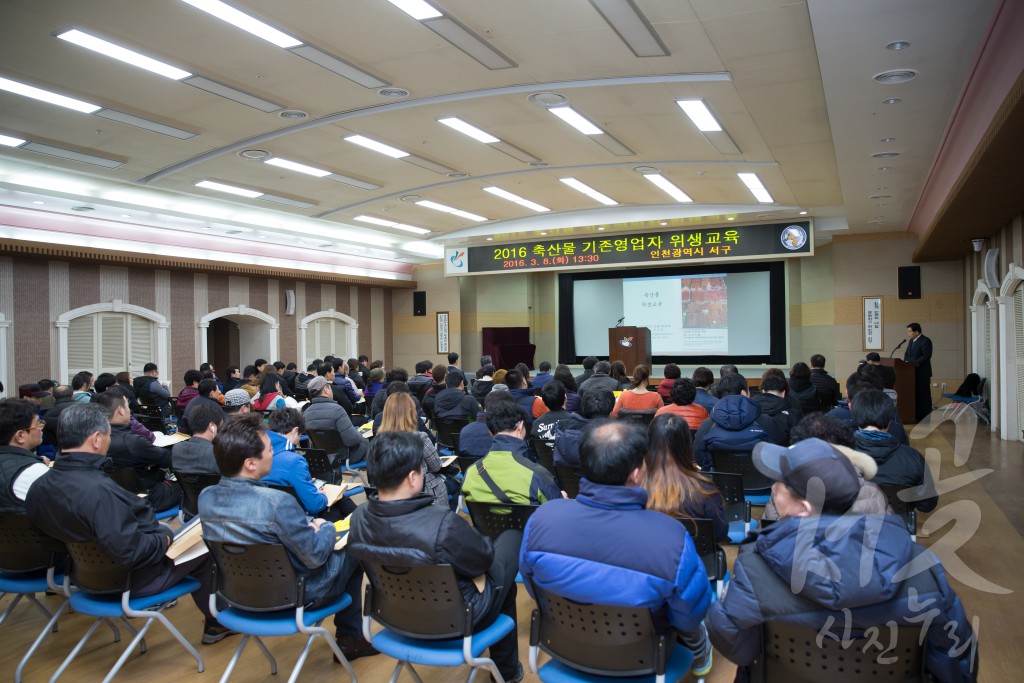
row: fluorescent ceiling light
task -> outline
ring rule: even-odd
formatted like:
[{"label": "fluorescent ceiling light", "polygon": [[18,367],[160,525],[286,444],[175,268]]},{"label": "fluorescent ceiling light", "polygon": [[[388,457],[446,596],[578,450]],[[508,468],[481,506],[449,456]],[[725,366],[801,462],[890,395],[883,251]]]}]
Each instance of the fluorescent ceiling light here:
[{"label": "fluorescent ceiling light", "polygon": [[598,10],[613,29],[637,57],[668,56],[670,53],[646,17],[632,0],[590,0],[592,5]]},{"label": "fluorescent ceiling light", "polygon": [[17,147],[26,143],[27,140],[17,138],[10,136],[0,134],[0,145],[4,146],[13,147]]},{"label": "fluorescent ceiling light", "polygon": [[452,17],[444,16],[423,21],[423,25],[436,33],[457,48],[489,69],[496,70],[515,67],[516,63],[500,52],[489,42],[466,27]]},{"label": "fluorescent ceiling light", "polygon": [[530,209],[537,212],[548,212],[550,209],[541,205],[518,196],[501,188],[493,186],[482,188],[487,192]]},{"label": "fluorescent ceiling light", "polygon": [[718,132],[723,130],[718,121],[705,104],[702,99],[691,99],[689,100],[677,100],[677,104],[686,114],[700,131],[705,132]]},{"label": "fluorescent ceiling light", "polygon": [[439,122],[478,141],[488,144],[500,142],[500,139],[456,117],[450,117],[446,118],[438,119]]},{"label": "fluorescent ceiling light", "polygon": [[178,128],[116,110],[104,108],[95,113],[95,115],[104,118],[140,128],[146,130],[163,134],[179,139],[189,139],[197,136],[198,133]]},{"label": "fluorescent ceiling light", "polygon": [[366,215],[355,216],[355,220],[363,222],[392,228],[418,234],[430,234],[430,230],[396,222],[382,219]]},{"label": "fluorescent ceiling light", "polygon": [[353,135],[344,138],[345,140],[391,157],[396,158],[401,158],[409,156],[409,153],[365,137],[361,135]]},{"label": "fluorescent ceiling light", "polygon": [[774,203],[773,199],[755,173],[737,173],[737,175],[748,188],[760,203]]},{"label": "fluorescent ceiling light", "polygon": [[0,77],[0,89],[17,94],[78,111],[84,113],[92,113],[99,111],[101,107],[93,104],[61,95],[2,77]]},{"label": "fluorescent ceiling light", "polygon": [[182,0],[190,5],[282,48],[296,47],[303,44],[303,42],[273,27],[218,0]]},{"label": "fluorescent ceiling light", "polygon": [[692,198],[661,174],[644,174],[645,178],[661,189],[678,202],[693,202]]},{"label": "fluorescent ceiling light", "polygon": [[292,161],[275,157],[264,160],[264,163],[294,171],[322,178],[331,174],[331,172]]},{"label": "fluorescent ceiling light", "polygon": [[481,222],[489,220],[488,218],[484,217],[431,201],[427,200],[416,201],[417,205],[469,219],[474,221]]},{"label": "fluorescent ceiling light", "polygon": [[195,183],[195,186],[216,191],[242,196],[249,198],[257,198],[262,196],[264,192],[255,191],[215,182],[205,180]]},{"label": "fluorescent ceiling light", "polygon": [[599,202],[607,206],[618,205],[618,202],[586,185],[574,178],[559,178],[561,182],[578,191],[589,196]]},{"label": "fluorescent ceiling light", "polygon": [[100,38],[76,29],[72,29],[56,35],[58,38],[112,58],[174,80],[180,80],[192,75],[191,73]]},{"label": "fluorescent ceiling light", "polygon": [[548,111],[557,116],[567,123],[586,135],[598,135],[603,134],[603,131],[569,106],[555,107],[549,108]]},{"label": "fluorescent ceiling light", "polygon": [[427,19],[440,17],[444,15],[424,0],[387,0],[393,5],[418,21]]}]

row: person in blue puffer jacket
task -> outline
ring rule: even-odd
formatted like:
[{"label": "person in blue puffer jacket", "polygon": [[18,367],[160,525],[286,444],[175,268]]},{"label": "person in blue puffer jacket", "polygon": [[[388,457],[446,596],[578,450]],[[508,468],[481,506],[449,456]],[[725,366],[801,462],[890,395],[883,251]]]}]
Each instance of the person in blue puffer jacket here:
[{"label": "person in blue puffer jacket", "polygon": [[580,445],[581,482],[578,497],[573,500],[556,500],[543,504],[531,517],[525,529],[520,559],[520,571],[532,596],[534,586],[577,602],[649,607],[656,628],[675,627],[683,644],[694,652],[693,673],[701,677],[711,669],[711,649],[702,620],[713,598],[707,573],[684,526],[671,517],[646,508],[647,494],[641,486],[647,442],[645,429],[629,421],[597,419],[584,429]]},{"label": "person in blue puffer jacket", "polygon": [[[808,626],[822,637],[845,638],[848,631],[857,635],[876,626],[882,648],[888,647],[892,622],[899,627],[928,628],[923,645],[926,670],[941,683],[976,681],[978,672],[976,634],[936,555],[913,542],[902,519],[894,515],[865,515],[848,513],[860,490],[858,475],[848,458],[821,439],[807,439],[789,448],[766,444],[757,445],[751,457],[758,470],[775,481],[773,495],[781,520],[749,536],[740,549],[725,596],[709,610],[707,623],[712,643],[718,651],[739,666],[736,681],[748,680],[751,665],[762,655],[762,625],[770,621]],[[890,656],[892,649],[880,653]]]},{"label": "person in blue puffer jacket", "polygon": [[786,437],[771,418],[762,414],[760,406],[748,397],[746,378],[737,373],[728,373],[718,383],[719,400],[710,411],[710,416],[694,434],[693,447],[693,459],[704,471],[712,468],[712,451],[719,450],[749,453],[758,443],[765,442],[780,444],[785,442]]}]

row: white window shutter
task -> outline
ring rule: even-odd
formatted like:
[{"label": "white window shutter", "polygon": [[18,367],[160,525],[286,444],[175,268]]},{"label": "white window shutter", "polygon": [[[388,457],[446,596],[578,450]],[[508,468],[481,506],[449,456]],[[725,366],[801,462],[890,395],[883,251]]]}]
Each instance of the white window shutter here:
[{"label": "white window shutter", "polygon": [[88,315],[71,320],[68,329],[68,368],[69,376],[62,380],[69,383],[74,375],[83,370],[87,370],[97,375],[98,364],[96,357],[95,335],[96,315]]},{"label": "white window shutter", "polygon": [[139,316],[133,315],[127,315],[130,331],[128,353],[129,364],[127,369],[131,372],[132,376],[140,375],[145,365],[150,362],[156,362],[155,335],[155,323]]}]

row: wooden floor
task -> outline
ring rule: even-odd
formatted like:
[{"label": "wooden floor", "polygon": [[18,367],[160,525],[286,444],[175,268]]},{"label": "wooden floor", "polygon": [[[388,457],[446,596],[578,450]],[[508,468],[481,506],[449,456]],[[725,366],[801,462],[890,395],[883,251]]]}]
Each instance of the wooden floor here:
[{"label": "wooden floor", "polygon": [[[923,525],[925,529],[946,519],[929,537],[920,539],[940,556],[969,616],[977,620],[980,636],[981,676],[982,683],[1015,683],[1021,680],[1024,667],[1024,560],[1023,444],[999,441],[983,426],[971,440],[965,418],[958,427],[970,446],[966,462],[954,465],[954,426],[948,422],[912,444],[920,450],[935,448],[941,456],[941,480],[956,484],[975,475],[982,477],[942,494],[939,507]],[[235,636],[215,645],[198,647],[206,661],[206,672],[197,678],[195,663],[157,624],[148,638],[149,653],[130,657],[118,679],[151,683],[219,680],[239,640]],[[0,630],[0,680],[11,680],[16,663],[45,622],[36,611],[20,604],[10,620]],[[87,627],[89,620],[77,614],[62,618],[59,633],[51,635],[26,669],[25,681],[46,681]],[[102,629],[64,677],[68,681],[100,681],[121,651],[110,642],[110,632]],[[326,646],[318,643],[303,669],[302,682],[346,680],[341,666],[334,664]],[[263,656],[250,644],[231,680],[238,683],[269,680],[269,669]],[[192,643],[199,643],[202,620],[191,601],[186,599],[166,613]],[[394,662],[381,655],[356,661],[354,667],[361,682],[372,683],[387,681]],[[301,649],[299,637],[268,639],[268,645],[279,661],[281,680],[285,680]],[[531,600],[522,589],[518,597],[520,658],[526,666]],[[445,683],[465,680],[467,669],[420,669],[425,683]],[[731,682],[736,668],[718,655],[707,683]],[[735,557],[735,548],[728,548],[730,567]],[[10,598],[0,599],[0,610],[5,609]],[[527,673],[526,681],[538,681],[537,676]],[[55,598],[46,598],[48,605],[56,604]]]}]

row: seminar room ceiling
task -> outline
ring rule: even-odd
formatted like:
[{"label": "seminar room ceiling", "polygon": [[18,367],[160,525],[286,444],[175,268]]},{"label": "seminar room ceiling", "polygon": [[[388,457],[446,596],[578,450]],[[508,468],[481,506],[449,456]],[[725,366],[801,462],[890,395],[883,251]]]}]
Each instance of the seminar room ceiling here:
[{"label": "seminar room ceiling", "polygon": [[[470,245],[647,225],[691,225],[813,217],[823,241],[835,234],[905,231],[966,77],[996,7],[995,0],[446,0],[412,1],[419,20],[388,0],[6,0],[0,3],[0,146],[0,238],[107,248],[261,259],[253,245],[326,272],[406,279],[414,265],[438,259],[442,244]],[[96,38],[178,69],[164,76],[82,46]],[[723,131],[701,132],[677,101],[702,100]],[[272,26],[274,44],[213,15],[212,10]],[[483,143],[438,121],[456,117],[499,141]],[[78,101],[69,108],[26,96],[26,85]],[[585,135],[555,114],[568,106],[594,127]],[[355,135],[394,147],[398,159],[345,140]],[[562,182],[571,177],[617,202],[607,206]],[[769,195],[757,200],[739,174],[754,173]],[[247,191],[244,197],[198,186],[205,180]],[[323,178],[275,165],[283,160],[314,168]],[[534,204],[515,203],[484,188],[497,188]],[[73,232],[54,216],[81,215]],[[686,194],[671,197],[651,174]],[[876,74],[903,71],[887,78],[903,82],[879,83]],[[430,208],[430,202],[457,209],[458,215]]]}]

